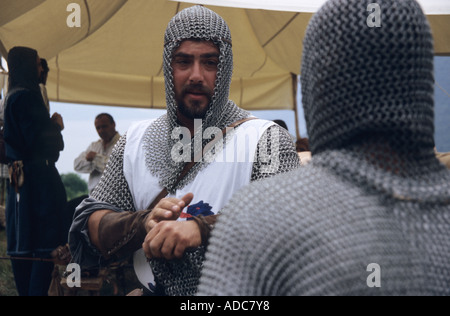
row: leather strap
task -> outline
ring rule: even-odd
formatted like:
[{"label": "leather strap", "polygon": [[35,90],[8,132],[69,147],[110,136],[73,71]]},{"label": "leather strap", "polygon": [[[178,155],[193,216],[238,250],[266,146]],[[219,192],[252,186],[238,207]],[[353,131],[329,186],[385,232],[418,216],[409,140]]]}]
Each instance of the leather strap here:
[{"label": "leather strap", "polygon": [[[186,163],[183,169],[174,184],[175,188],[180,182],[198,162],[195,161],[201,161],[201,157],[196,157],[193,161]],[[227,130],[236,128],[237,127],[248,121],[258,119],[255,117],[249,117],[235,122],[222,130],[223,139],[226,137]],[[147,209],[148,210],[152,210],[159,202],[161,200],[166,197],[169,193],[167,189],[168,188],[164,188],[153,201]],[[202,152],[202,154],[206,152],[216,144],[221,139],[217,137],[211,141],[207,144]]]}]

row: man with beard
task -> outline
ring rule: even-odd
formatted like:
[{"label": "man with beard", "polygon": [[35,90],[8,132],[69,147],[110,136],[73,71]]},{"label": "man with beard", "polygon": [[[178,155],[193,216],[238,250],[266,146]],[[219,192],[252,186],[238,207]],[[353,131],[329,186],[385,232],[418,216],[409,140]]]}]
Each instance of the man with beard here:
[{"label": "man with beard", "polygon": [[70,244],[74,261],[86,267],[125,258],[132,254],[136,273],[144,288],[145,294],[174,295],[195,295],[208,238],[219,212],[233,194],[251,182],[295,169],[299,166],[299,160],[289,134],[272,122],[256,119],[229,100],[229,95],[233,66],[232,44],[230,31],[225,21],[214,12],[201,6],[195,6],[182,11],[171,20],[166,30],[164,50],[164,71],[166,90],[167,114],[153,121],[143,122],[133,125],[119,142],[112,154],[102,179],[90,197],[82,203],[76,212],[70,235]]}]

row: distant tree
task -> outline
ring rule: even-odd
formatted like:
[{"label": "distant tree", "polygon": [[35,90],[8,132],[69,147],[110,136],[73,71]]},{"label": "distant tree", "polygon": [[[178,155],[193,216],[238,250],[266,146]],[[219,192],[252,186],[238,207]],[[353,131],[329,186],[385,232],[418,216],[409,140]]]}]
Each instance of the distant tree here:
[{"label": "distant tree", "polygon": [[80,196],[89,194],[88,193],[88,185],[86,181],[81,178],[78,174],[74,173],[69,173],[67,174],[63,174],[62,173],[61,178],[66,190],[68,200],[71,200]]}]

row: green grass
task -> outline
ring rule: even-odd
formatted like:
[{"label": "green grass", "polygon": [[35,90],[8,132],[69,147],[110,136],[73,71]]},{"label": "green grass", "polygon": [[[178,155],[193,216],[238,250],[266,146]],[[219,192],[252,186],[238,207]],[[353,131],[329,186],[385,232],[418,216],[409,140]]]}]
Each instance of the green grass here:
[{"label": "green grass", "polygon": [[[10,261],[8,260],[0,260],[0,296],[17,296],[17,293],[16,289]],[[6,257],[6,233],[4,229],[0,229],[0,257]]]}]

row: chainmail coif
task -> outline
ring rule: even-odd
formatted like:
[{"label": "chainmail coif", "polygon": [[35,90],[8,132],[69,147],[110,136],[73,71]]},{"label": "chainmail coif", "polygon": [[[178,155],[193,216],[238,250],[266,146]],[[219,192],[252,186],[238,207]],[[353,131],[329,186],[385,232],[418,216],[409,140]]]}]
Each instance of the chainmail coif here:
[{"label": "chainmail coif", "polygon": [[[418,3],[413,0],[378,0],[381,11],[381,27],[370,28],[367,23],[369,0],[329,0],[311,20],[305,37],[302,67],[302,91],[309,138],[313,154],[312,163],[306,167],[250,186],[237,195],[225,209],[211,237],[199,289],[201,295],[450,295],[450,173],[434,157],[433,78],[433,43],[429,25]],[[373,262],[380,268],[378,276],[372,266]]]}]

